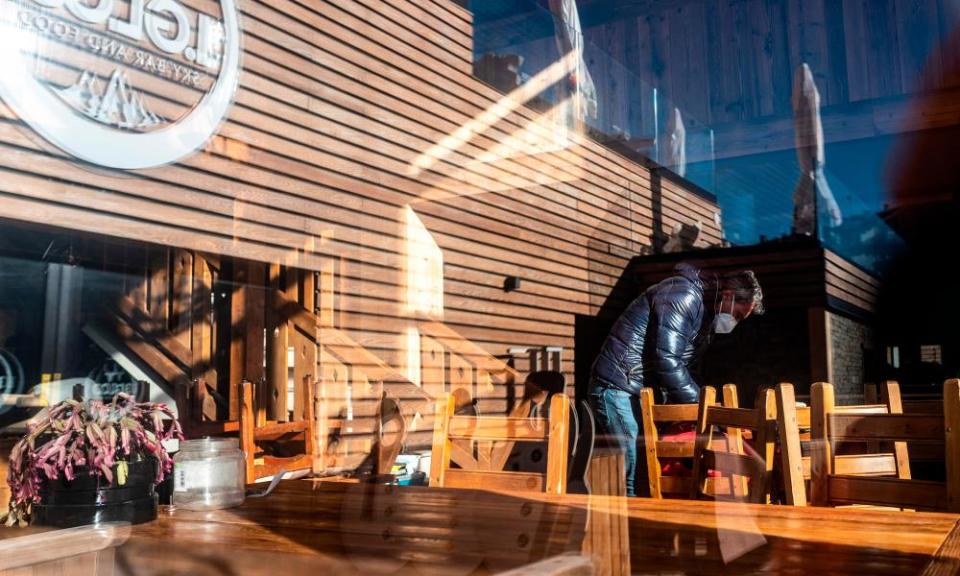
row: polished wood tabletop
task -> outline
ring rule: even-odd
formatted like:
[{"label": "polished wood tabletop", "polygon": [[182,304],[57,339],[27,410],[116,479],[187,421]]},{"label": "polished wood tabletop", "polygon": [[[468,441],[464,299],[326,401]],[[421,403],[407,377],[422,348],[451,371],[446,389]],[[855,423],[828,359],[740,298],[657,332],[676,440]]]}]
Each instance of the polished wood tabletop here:
[{"label": "polished wood tabletop", "polygon": [[[318,572],[337,574],[481,574],[501,572],[559,554],[579,552],[589,514],[613,513],[627,515],[632,572],[636,574],[917,574],[953,574],[960,570],[960,516],[953,514],[857,509],[804,508],[695,501],[526,494],[522,496],[474,490],[385,486],[307,481],[284,481],[266,498],[251,498],[235,509],[201,512],[162,507],[157,521],[132,527],[115,550],[115,574],[294,574]],[[11,538],[35,531],[2,530],[0,538]]]}]

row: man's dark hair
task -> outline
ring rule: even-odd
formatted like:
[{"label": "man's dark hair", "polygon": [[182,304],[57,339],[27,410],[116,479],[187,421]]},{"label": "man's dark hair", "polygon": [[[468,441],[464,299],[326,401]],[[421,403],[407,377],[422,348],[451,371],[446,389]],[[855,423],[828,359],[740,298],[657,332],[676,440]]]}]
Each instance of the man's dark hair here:
[{"label": "man's dark hair", "polygon": [[754,305],[753,314],[758,315],[762,315],[765,311],[762,290],[752,270],[743,270],[725,274],[720,278],[721,290],[730,290],[734,292],[734,296],[736,300],[743,302],[753,301]]}]

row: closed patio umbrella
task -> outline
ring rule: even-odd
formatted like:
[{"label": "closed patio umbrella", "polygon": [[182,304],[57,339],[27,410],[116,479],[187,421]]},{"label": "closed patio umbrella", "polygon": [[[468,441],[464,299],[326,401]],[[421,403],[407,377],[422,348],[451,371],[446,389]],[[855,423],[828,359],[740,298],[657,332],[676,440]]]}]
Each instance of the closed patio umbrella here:
[{"label": "closed patio umbrella", "polygon": [[842,214],[824,175],[824,139],[820,111],[820,96],[808,65],[804,62],[796,70],[793,83],[792,102],[794,113],[796,151],[801,172],[793,197],[794,204],[793,231],[798,234],[813,235],[817,234],[817,210],[821,202],[829,217],[832,226],[839,226],[842,222]]},{"label": "closed patio umbrella", "polygon": [[573,71],[570,75],[564,96],[568,98],[573,122],[579,124],[587,117],[596,118],[598,110],[596,87],[584,61],[584,41],[578,12],[575,0],[550,0],[549,5],[555,24],[555,38],[561,57],[573,51],[577,54]]},{"label": "closed patio umbrella", "polygon": [[667,126],[667,132],[669,136],[669,140],[665,165],[670,168],[677,174],[684,177],[686,173],[686,131],[681,112],[679,108],[674,107],[672,113],[668,119]]}]

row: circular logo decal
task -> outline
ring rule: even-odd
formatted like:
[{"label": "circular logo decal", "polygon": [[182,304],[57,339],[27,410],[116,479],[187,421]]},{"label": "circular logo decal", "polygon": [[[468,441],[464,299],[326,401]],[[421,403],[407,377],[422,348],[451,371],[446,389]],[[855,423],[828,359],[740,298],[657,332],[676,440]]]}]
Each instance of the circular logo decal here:
[{"label": "circular logo decal", "polygon": [[25,381],[23,368],[15,355],[4,349],[0,348],[0,395],[5,394],[17,394],[22,392]]},{"label": "circular logo decal", "polygon": [[186,1],[168,0],[0,0],[0,96],[9,108],[47,140],[75,157],[103,166],[124,169],[150,168],[176,161],[203,146],[226,116],[239,81],[240,31],[235,0]]}]

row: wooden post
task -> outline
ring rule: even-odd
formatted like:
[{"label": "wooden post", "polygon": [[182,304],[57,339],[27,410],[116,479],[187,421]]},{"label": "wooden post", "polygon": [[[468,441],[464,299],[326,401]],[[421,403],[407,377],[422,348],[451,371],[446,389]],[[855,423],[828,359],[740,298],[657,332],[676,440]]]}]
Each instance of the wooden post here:
[{"label": "wooden post", "polygon": [[147,286],[148,262],[147,249],[132,245],[125,245],[123,249],[124,253],[123,259],[125,271],[124,279],[125,285],[125,292],[134,303],[136,307],[142,310],[147,310]]},{"label": "wooden post", "polygon": [[208,401],[207,386],[206,381],[201,378],[194,380],[193,385],[192,396],[193,416],[194,422],[199,422],[203,420],[204,412],[209,403]]},{"label": "wooden post", "polygon": [[[308,334],[303,334],[299,340],[300,347],[298,359],[301,363],[300,368],[296,374],[305,382],[308,378],[311,383],[315,380],[318,370],[318,349],[317,344],[320,334],[320,327],[319,322],[315,320],[313,330]],[[301,271],[301,296],[300,300],[302,307],[316,320],[317,306],[317,271]],[[315,417],[314,407],[303,404],[300,413],[304,419]],[[311,426],[311,431],[315,432],[315,428]],[[309,397],[313,401],[312,393]],[[307,397],[303,396],[305,402]]]},{"label": "wooden post", "polygon": [[166,247],[150,247],[148,251],[148,275],[146,303],[146,308],[149,315],[161,323],[164,328],[168,328],[169,308],[169,279],[170,249]]},{"label": "wooden post", "polygon": [[[293,349],[293,382],[298,384],[307,373],[304,369],[302,344],[295,327],[288,322],[287,346]],[[294,268],[289,267],[285,268],[285,284],[284,297],[291,302],[301,302],[301,284],[300,271]],[[303,413],[302,396],[294,394],[293,398],[294,404],[292,408],[294,421],[301,418]],[[286,390],[286,386],[284,386],[284,395]]]},{"label": "wooden post", "polygon": [[[191,309],[193,285],[193,256],[188,250],[176,250],[173,254],[171,271],[172,275],[172,299],[170,329],[179,342],[186,348],[191,348],[191,325],[194,320]],[[189,368],[194,371],[195,366]]]},{"label": "wooden post", "polygon": [[832,447],[829,443],[827,433],[829,414],[833,412],[835,405],[834,390],[832,384],[824,382],[817,382],[812,385],[811,390],[811,503],[815,506],[827,506],[829,501],[829,476],[832,472]]},{"label": "wooden post", "polygon": [[[294,350],[294,382],[301,382],[307,377],[313,378],[317,370],[317,349],[314,337],[304,334],[295,327],[291,326],[288,331],[289,344]],[[303,419],[307,409],[303,404],[304,397],[298,393],[295,397],[294,410],[294,420]]]},{"label": "wooden post", "polygon": [[306,428],[304,432],[305,444],[305,453],[314,460],[317,458],[316,440],[315,395],[315,383],[312,375],[307,374],[304,378],[301,387],[301,394],[303,395],[304,413],[304,420],[306,424]]},{"label": "wooden post", "polygon": [[267,366],[268,412],[270,419],[281,422],[287,421],[288,417],[287,397],[288,373],[287,357],[288,343],[288,322],[280,316],[278,308],[278,300],[275,296],[280,294],[281,268],[279,264],[270,264],[268,272],[268,284],[269,296],[267,308],[266,331]]},{"label": "wooden post", "polygon": [[246,469],[246,483],[249,484],[256,480],[256,468],[255,463],[256,449],[254,435],[253,408],[253,392],[251,383],[245,381],[240,384],[241,394],[242,398],[241,402],[240,433],[240,439],[241,449],[244,453]]},{"label": "wooden post", "polygon": [[266,297],[266,289],[265,285],[266,273],[264,264],[256,262],[248,262],[247,267],[244,315],[245,331],[243,335],[244,341],[244,378],[252,382],[259,383],[265,379],[264,367],[264,340]]},{"label": "wooden post", "polygon": [[184,435],[188,438],[192,438],[192,430],[193,418],[198,417],[198,413],[192,410],[190,395],[192,384],[189,386],[176,386],[174,400],[178,419]]},{"label": "wooden post", "polygon": [[[192,377],[217,385],[218,377],[213,362],[212,354],[214,335],[211,320],[212,306],[211,299],[214,280],[207,258],[196,252],[193,257],[192,290],[192,308],[196,311],[191,318],[191,350],[194,361]],[[203,405],[196,414],[198,419],[204,416],[214,419],[216,415],[215,405]]]},{"label": "wooden post", "polygon": [[249,287],[249,269],[242,262],[235,260],[231,262],[232,275],[231,279],[234,285],[230,298],[229,354],[228,391],[229,412],[228,419],[235,422],[239,417],[240,402],[237,393],[241,382],[245,379],[247,342],[247,320],[246,316]]},{"label": "wooden post", "polygon": [[787,504],[795,506],[806,506],[807,501],[803,475],[803,465],[798,424],[796,410],[796,403],[793,385],[789,383],[780,383],[776,390],[778,427],[781,452],[781,467],[783,472],[786,498]]},{"label": "wooden post", "polygon": [[952,512],[960,512],[960,379],[951,379],[946,381],[944,388],[945,447],[946,453],[947,480],[948,510]]}]

